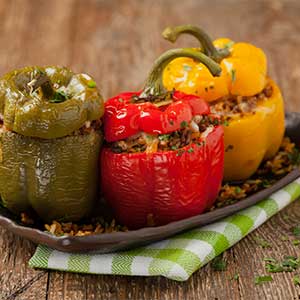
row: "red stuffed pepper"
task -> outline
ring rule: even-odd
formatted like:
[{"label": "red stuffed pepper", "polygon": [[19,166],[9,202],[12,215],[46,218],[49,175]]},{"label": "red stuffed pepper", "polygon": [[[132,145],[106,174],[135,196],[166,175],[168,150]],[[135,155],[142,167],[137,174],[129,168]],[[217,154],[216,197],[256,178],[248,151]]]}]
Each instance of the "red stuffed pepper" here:
[{"label": "red stuffed pepper", "polygon": [[223,129],[218,118],[210,114],[210,110],[206,102],[198,97],[181,93],[177,91],[167,92],[163,89],[161,75],[164,68],[174,58],[183,56],[193,58],[205,64],[214,76],[220,73],[220,66],[200,52],[188,49],[175,49],[166,52],[156,61],[142,92],[135,92],[123,93],[107,101],[104,119],[104,128],[106,143],[101,155],[101,183],[104,196],[113,209],[117,220],[132,229],[148,226],[160,225],[193,216],[201,213],[212,205],[216,198],[222,181],[224,156]]}]

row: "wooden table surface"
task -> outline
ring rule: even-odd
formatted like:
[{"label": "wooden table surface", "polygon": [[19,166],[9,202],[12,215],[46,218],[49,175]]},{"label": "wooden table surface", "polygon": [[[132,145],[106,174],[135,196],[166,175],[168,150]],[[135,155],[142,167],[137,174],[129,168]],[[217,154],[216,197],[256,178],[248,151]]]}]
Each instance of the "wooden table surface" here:
[{"label": "wooden table surface", "polygon": [[[287,109],[300,111],[300,0],[275,1],[201,0],[164,1],[148,0],[0,0],[0,73],[2,74],[12,69],[28,65],[67,65],[76,71],[90,73],[100,85],[104,96],[108,97],[125,90],[134,90],[140,87],[155,57],[171,46],[159,36],[165,26],[187,23],[197,24],[205,28],[215,37],[228,36],[235,40],[250,41],[264,49],[268,56],[270,74],[279,84],[283,92]],[[294,246],[291,241],[282,241],[282,236],[288,236],[292,239],[291,228],[300,222],[300,203],[297,201],[224,254],[228,266],[225,272],[216,272],[208,265],[197,272],[187,282],[179,283],[163,278],[123,277],[84,275],[28,269],[28,261],[34,252],[35,245],[0,228],[0,299],[36,299],[40,300],[77,299],[249,299],[300,299],[300,288],[292,283],[293,274],[287,273],[273,274],[274,281],[258,286],[254,285],[254,276],[265,274],[263,258],[268,257],[280,258],[284,255],[299,255],[300,246]],[[271,247],[263,249],[256,241],[256,237],[262,237],[270,243]],[[182,38],[178,45],[197,46],[196,42],[190,38]],[[235,273],[240,275],[238,280],[231,280]]]}]

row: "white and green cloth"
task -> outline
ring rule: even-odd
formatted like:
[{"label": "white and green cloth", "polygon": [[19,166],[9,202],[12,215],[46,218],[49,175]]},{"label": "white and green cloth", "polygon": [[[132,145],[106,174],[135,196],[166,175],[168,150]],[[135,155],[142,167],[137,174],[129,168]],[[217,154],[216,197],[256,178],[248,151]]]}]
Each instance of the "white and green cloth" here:
[{"label": "white and green cloth", "polygon": [[215,223],[177,235],[168,239],[143,247],[128,251],[109,254],[72,254],[60,252],[40,245],[31,259],[29,263],[30,267],[52,269],[72,272],[96,274],[130,275],[143,276],[164,276],[171,279],[181,281],[187,280],[193,273],[221,253],[232,246],[271,217],[296,199],[300,196],[300,178],[299,178],[266,199],[253,206]]}]

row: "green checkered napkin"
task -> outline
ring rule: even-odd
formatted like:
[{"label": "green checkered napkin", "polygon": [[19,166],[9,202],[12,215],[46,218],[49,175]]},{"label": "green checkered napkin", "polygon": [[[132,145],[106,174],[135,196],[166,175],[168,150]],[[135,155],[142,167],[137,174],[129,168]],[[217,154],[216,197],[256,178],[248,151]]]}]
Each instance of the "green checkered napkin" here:
[{"label": "green checkered napkin", "polygon": [[275,214],[300,196],[300,177],[297,180],[278,191],[266,199],[253,206],[215,223],[177,235],[169,239],[143,247],[128,251],[109,254],[70,254],[61,252],[39,245],[34,255],[29,262],[30,267],[53,269],[74,272],[96,274],[131,275],[144,276],[156,276],[160,275],[175,280],[182,281],[186,280],[197,270],[214,258],[236,243]]}]

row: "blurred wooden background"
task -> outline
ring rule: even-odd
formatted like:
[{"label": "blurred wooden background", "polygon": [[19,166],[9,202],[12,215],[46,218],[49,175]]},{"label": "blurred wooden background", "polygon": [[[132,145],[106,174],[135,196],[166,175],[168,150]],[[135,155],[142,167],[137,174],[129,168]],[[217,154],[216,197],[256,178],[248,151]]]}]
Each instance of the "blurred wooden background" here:
[{"label": "blurred wooden background", "polygon": [[[190,23],[203,27],[214,37],[229,37],[237,41],[249,41],[265,50],[269,64],[269,73],[278,83],[282,89],[288,110],[300,111],[300,0],[292,0],[150,0],[0,0],[0,74],[25,65],[66,65],[78,72],[86,72],[93,76],[101,87],[105,99],[121,91],[140,88],[154,59],[171,45],[162,39],[160,34],[166,26]],[[27,267],[28,260],[36,247],[29,242],[16,237],[0,228],[0,299],[47,299],[51,300],[68,299],[221,299],[300,299],[300,288],[293,285],[292,274],[275,274],[273,282],[258,286],[254,286],[254,276],[265,274],[263,258],[268,256],[279,258],[285,255],[299,255],[299,246],[295,246],[289,241],[281,241],[282,236],[291,236],[291,227],[298,224],[300,217],[300,203],[295,203],[227,252],[225,258],[229,264],[226,272],[215,272],[209,265],[198,272],[186,283],[173,282],[163,278],[151,278],[95,276],[33,270]],[[192,38],[184,37],[175,46],[198,46]],[[256,242],[257,235],[264,238],[273,246],[263,250]],[[239,274],[239,280],[231,280],[235,273]]]},{"label": "blurred wooden background", "polygon": [[[68,66],[79,72],[86,72],[92,75],[101,86],[105,97],[109,97],[123,90],[131,90],[140,87],[154,59],[164,50],[172,46],[159,35],[166,26],[190,23],[202,26],[214,37],[229,37],[237,41],[249,41],[265,50],[269,63],[269,73],[279,83],[287,100],[287,109],[299,110],[300,78],[300,8],[298,0],[272,0],[268,1],[260,0],[252,1],[240,0],[161,0],[56,0],[52,1],[40,0],[0,0],[0,74],[15,68],[27,65],[46,65],[51,64]],[[192,38],[182,36],[176,46],[197,46],[197,42]]]}]

